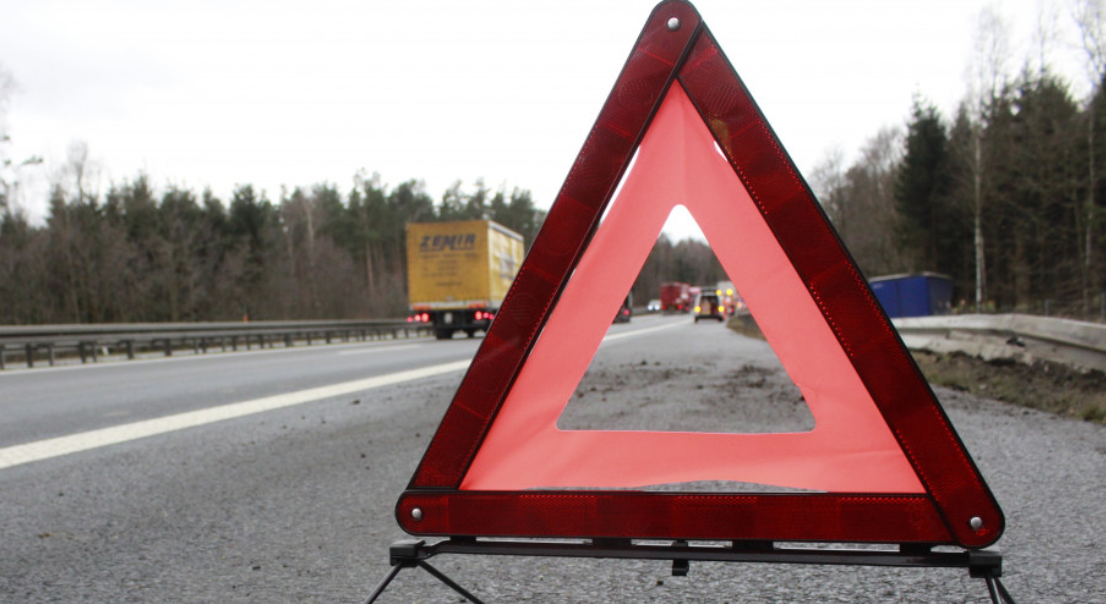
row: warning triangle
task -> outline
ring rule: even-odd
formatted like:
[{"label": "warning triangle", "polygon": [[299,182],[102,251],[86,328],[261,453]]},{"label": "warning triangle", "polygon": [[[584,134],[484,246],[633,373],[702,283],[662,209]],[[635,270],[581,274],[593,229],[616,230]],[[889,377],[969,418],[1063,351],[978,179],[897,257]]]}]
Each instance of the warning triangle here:
[{"label": "warning triangle", "polygon": [[[1003,514],[929,387],[809,190],[737,75],[690,3],[676,0],[661,3],[652,13],[508,294],[396,511],[401,527],[416,535],[820,541],[953,544],[976,549],[995,542],[1003,531]],[[815,429],[803,433],[741,434],[557,429],[556,422],[588,366],[670,212],[681,204],[692,214],[815,417]],[[719,493],[632,490],[640,487],[709,480],[769,484],[808,491],[799,493]]]},{"label": "warning triangle", "polygon": [[[819,311],[725,158],[715,150],[714,140],[678,82],[670,88],[640,146],[635,163],[554,308],[462,482],[461,489],[482,490],[552,487],[631,487],[704,480],[730,480],[827,491],[924,492],[914,472]],[[799,385],[815,417],[816,429],[803,434],[692,434],[627,431],[558,431],[556,422],[606,334],[610,316],[630,287],[675,203],[682,202],[700,226],[794,381]],[[803,338],[775,336],[780,331],[803,333]]]}]

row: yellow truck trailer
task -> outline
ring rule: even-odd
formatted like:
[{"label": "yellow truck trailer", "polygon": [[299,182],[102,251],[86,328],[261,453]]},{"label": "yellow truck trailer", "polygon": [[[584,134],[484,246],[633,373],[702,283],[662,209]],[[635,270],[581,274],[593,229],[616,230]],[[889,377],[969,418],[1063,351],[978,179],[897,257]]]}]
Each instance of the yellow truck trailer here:
[{"label": "yellow truck trailer", "polygon": [[407,321],[432,324],[437,339],[450,339],[458,330],[472,337],[479,331],[486,332],[514,279],[523,260],[524,248],[522,236],[490,220],[407,224],[406,236],[408,291],[410,314]]}]

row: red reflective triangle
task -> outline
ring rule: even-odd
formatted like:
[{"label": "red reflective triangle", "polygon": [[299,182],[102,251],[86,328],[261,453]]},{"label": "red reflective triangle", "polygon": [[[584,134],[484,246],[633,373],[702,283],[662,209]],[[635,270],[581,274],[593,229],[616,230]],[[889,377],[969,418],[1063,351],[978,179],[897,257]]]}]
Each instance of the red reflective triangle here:
[{"label": "red reflective triangle", "polygon": [[[808,188],[694,8],[681,0],[660,3],[651,15],[483,343],[395,511],[403,530],[419,535],[948,543],[976,549],[996,542],[1005,526],[1002,512],[931,391]],[[817,426],[808,433],[758,435],[558,430],[555,424],[675,203],[689,209],[810,406]],[[702,480],[753,482],[820,491],[797,493],[720,493],[624,490],[629,487]],[[610,202],[636,151],[639,155],[616,201]]]},{"label": "red reflective triangle", "polygon": [[[699,481],[733,481],[821,491],[919,493],[925,490],[806,288],[758,212],[757,207],[722,154],[717,151],[711,134],[678,82],[670,88],[639,147],[636,160],[548,318],[459,488],[466,490],[516,490],[538,488],[602,487],[621,488]],[[586,371],[609,326],[609,322],[643,264],[674,205],[682,203],[698,223],[795,383],[800,387],[817,424],[810,432],[787,434],[721,434],[557,429],[556,422]]]}]

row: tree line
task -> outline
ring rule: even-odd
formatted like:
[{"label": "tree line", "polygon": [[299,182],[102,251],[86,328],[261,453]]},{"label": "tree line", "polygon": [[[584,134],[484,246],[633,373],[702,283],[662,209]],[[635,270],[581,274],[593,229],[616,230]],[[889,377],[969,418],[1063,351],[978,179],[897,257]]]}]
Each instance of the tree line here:
[{"label": "tree line", "polygon": [[[248,185],[238,186],[226,204],[207,190],[201,193],[170,186],[159,194],[144,175],[113,186],[102,197],[84,190],[80,176],[53,187],[45,225],[34,225],[20,212],[4,206],[0,219],[0,324],[29,324],[375,318],[403,316],[407,311],[405,225],[414,222],[490,219],[520,233],[529,247],[546,215],[536,207],[528,190],[492,191],[480,181],[468,192],[458,180],[435,201],[416,179],[389,188],[376,174],[355,177],[355,186],[345,194],[329,183],[295,189],[275,203]],[[657,296],[661,282],[672,280],[711,284],[726,277],[706,242],[689,239],[676,242],[661,234],[632,292],[640,305]]]},{"label": "tree line", "polygon": [[954,280],[956,304],[965,309],[990,311],[1057,312],[1090,318],[1101,313],[1106,255],[1106,226],[1103,201],[1106,185],[1099,163],[1106,154],[1106,102],[1099,91],[1085,109],[1076,103],[1061,82],[1046,74],[1028,74],[987,104],[982,115],[974,115],[964,106],[947,122],[933,105],[917,99],[904,134],[887,129],[871,140],[859,161],[845,170],[823,165],[814,184],[842,239],[868,277],[906,272],[931,271],[948,275]]},{"label": "tree line", "polygon": [[0,324],[22,324],[402,317],[406,310],[405,225],[410,222],[491,219],[517,231],[531,242],[544,217],[527,190],[493,191],[478,180],[474,190],[466,191],[459,180],[436,202],[415,179],[389,188],[378,176],[357,175],[354,188],[344,194],[328,183],[293,190],[274,202],[247,185],[237,187],[226,204],[211,194],[172,187],[158,194],[144,175],[111,187],[102,197],[84,191],[79,177],[68,187],[54,185],[45,225],[32,225],[21,213],[5,206],[0,222]]},{"label": "tree line", "polygon": [[[840,152],[832,153],[810,172],[809,182],[841,238],[867,277],[929,270],[950,276],[954,283],[954,307],[966,311],[1019,311],[1100,319],[1106,312],[1106,10],[1100,0],[1071,0],[1071,10],[1086,57],[1089,92],[1077,99],[1070,83],[1049,68],[1047,24],[1042,24],[1034,55],[1012,76],[1006,65],[1012,55],[1000,16],[986,9],[981,15],[969,92],[949,116],[919,93],[902,127],[886,127],[877,132],[848,165]],[[402,316],[406,309],[404,226],[408,222],[489,218],[522,233],[529,245],[544,217],[526,190],[492,191],[479,181],[471,192],[458,182],[434,200],[415,179],[390,188],[377,176],[357,175],[353,189],[343,193],[329,183],[293,190],[273,202],[247,185],[236,188],[226,203],[212,195],[171,187],[158,193],[143,176],[111,187],[104,196],[86,189],[81,153],[70,165],[66,184],[54,184],[45,225],[30,224],[9,201],[16,162],[3,155],[6,138],[0,127],[0,324],[382,317]],[[632,290],[638,305],[656,296],[663,281],[709,284],[726,278],[708,246],[697,240],[673,241],[662,234]],[[11,78],[0,69],[0,118]]]},{"label": "tree line", "polygon": [[1009,311],[1060,314],[1081,318],[1106,319],[1106,219],[1106,99],[1103,94],[1106,59],[1105,11],[1098,2],[1075,2],[1075,11],[1087,56],[1091,92],[1085,100],[1075,99],[1069,82],[1051,71],[1046,60],[1026,61],[1016,76],[1007,75],[1005,63],[1009,56],[1001,19],[986,11],[981,22],[972,90],[948,117],[926,98],[917,95],[904,128],[885,128],[869,140],[854,163],[846,167],[840,153],[831,153],[812,173],[811,184],[846,245],[867,277],[930,270],[954,279],[954,306],[969,311]]}]

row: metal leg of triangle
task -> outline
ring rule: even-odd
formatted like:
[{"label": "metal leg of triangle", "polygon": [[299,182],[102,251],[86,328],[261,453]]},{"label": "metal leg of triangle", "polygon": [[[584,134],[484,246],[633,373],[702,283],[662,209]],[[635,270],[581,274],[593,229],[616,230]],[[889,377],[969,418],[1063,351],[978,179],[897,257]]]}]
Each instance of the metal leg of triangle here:
[{"label": "metal leg of triangle", "polygon": [[984,578],[992,604],[1017,604],[1002,582],[1002,553],[994,549],[946,551],[936,551],[926,544],[903,544],[897,549],[834,549],[778,543],[769,541],[698,542],[678,541],[634,541],[627,539],[600,539],[573,541],[505,540],[453,537],[428,545],[423,540],[403,540],[393,543],[389,551],[392,570],[376,587],[364,604],[372,604],[402,569],[420,567],[471,602],[483,604],[479,599],[426,562],[429,558],[441,554],[498,555],[671,560],[673,576],[687,576],[691,561],[796,564],[885,566],[927,568],[967,568],[971,578]]},{"label": "metal leg of triangle", "polygon": [[1002,583],[1000,579],[993,577],[986,577],[986,581],[989,595],[993,604],[1016,604],[1014,600]]},{"label": "metal leg of triangle", "polygon": [[437,553],[425,547],[425,542],[421,540],[402,540],[393,543],[390,549],[390,560],[392,567],[387,576],[378,584],[365,602],[365,604],[372,604],[384,591],[400,571],[405,568],[422,568],[437,579],[474,604],[485,604],[480,599],[466,590],[447,576],[425,561]]}]

